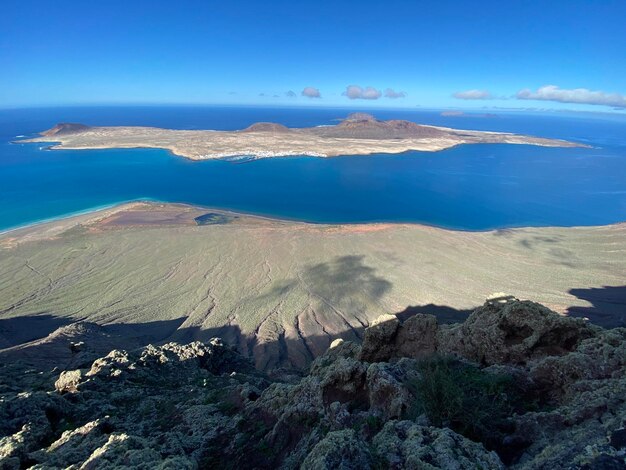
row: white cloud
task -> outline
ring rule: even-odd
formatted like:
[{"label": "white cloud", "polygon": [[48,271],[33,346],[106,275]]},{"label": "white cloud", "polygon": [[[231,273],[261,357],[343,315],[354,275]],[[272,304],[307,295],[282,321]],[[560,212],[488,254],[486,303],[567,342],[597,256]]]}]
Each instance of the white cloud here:
[{"label": "white cloud", "polygon": [[319,89],[312,87],[305,87],[301,93],[303,97],[304,96],[310,98],[321,98],[321,95]]},{"label": "white cloud", "polygon": [[492,97],[491,92],[484,90],[473,89],[471,90],[462,91],[453,93],[453,97],[458,99],[469,100],[480,100],[491,99]]},{"label": "white cloud", "polygon": [[618,108],[626,108],[626,97],[617,93],[607,93],[600,91],[593,91],[585,88],[569,89],[562,89],[554,85],[547,85],[539,88],[534,92],[529,89],[520,90],[516,95],[517,99],[528,100],[538,100],[553,101],[565,103],[587,104],[594,105],[603,105]]},{"label": "white cloud", "polygon": [[297,96],[295,92],[291,90],[290,90],[285,93],[285,94],[287,97],[294,98]]},{"label": "white cloud", "polygon": [[346,91],[342,93],[342,94],[350,99],[359,99],[374,100],[379,99],[382,95],[381,91],[369,86],[365,88],[363,88],[357,85],[350,85],[346,87]]},{"label": "white cloud", "polygon": [[399,98],[405,98],[407,94],[405,93],[407,92],[401,91],[397,92],[390,88],[387,88],[385,91],[384,96],[388,98],[394,99]]}]

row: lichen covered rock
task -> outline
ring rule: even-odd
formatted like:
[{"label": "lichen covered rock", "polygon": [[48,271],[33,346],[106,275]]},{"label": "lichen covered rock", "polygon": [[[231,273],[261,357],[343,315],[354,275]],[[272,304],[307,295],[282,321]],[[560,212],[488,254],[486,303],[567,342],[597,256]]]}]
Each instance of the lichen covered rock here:
[{"label": "lichen covered rock", "polygon": [[[365,331],[363,344],[339,340],[312,363],[308,372],[268,375],[255,370],[251,363],[216,338],[207,343],[169,344],[132,350],[114,349],[104,356],[65,371],[30,374],[16,366],[2,370],[28,379],[14,382],[31,387],[28,392],[5,387],[0,390],[0,469],[43,468],[182,468],[266,469],[329,468],[359,469],[390,468],[500,469],[503,465],[521,469],[610,468],[624,463],[626,414],[626,329],[604,330],[587,325],[584,321],[562,317],[537,304],[507,298],[487,301],[462,324],[441,327],[431,315],[416,315],[401,323],[395,316],[385,316]],[[486,415],[480,401],[485,396],[499,404]],[[436,370],[425,367],[430,362],[450,365]]]},{"label": "lichen covered rock", "polygon": [[408,375],[397,365],[385,363],[373,363],[368,367],[366,377],[369,405],[370,411],[385,420],[396,418],[404,416],[414,399],[411,393],[405,384]]},{"label": "lichen covered rock", "polygon": [[417,468],[435,468],[455,470],[483,468],[481,469],[500,469],[504,467],[496,453],[486,451],[482,445],[469,440],[447,428],[438,428],[422,426],[409,421],[388,421],[381,432],[376,435],[373,440],[373,447],[383,461],[385,468],[396,469]]},{"label": "lichen covered rock", "polygon": [[362,469],[366,470],[372,468],[372,459],[367,444],[359,440],[353,430],[349,429],[348,430],[334,431],[329,433],[313,448],[304,461],[302,467],[303,470],[353,470]]},{"label": "lichen covered rock", "polygon": [[528,301],[520,301],[513,298],[506,297],[491,300],[473,312],[464,323],[440,328],[438,336],[438,352],[453,354],[485,365],[506,363],[525,364],[530,360],[542,357],[563,355],[576,349],[582,340],[592,337],[596,334],[596,330],[581,319],[560,316],[542,305]]},{"label": "lichen covered rock", "polygon": [[78,369],[77,370],[63,371],[55,383],[55,388],[58,392],[63,393],[73,393],[77,392],[77,385],[81,382],[82,376],[82,371]]}]

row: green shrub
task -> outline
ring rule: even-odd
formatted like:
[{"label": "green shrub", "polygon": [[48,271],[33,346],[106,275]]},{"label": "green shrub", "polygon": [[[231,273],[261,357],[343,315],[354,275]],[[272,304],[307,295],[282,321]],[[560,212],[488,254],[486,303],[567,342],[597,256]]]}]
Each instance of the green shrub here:
[{"label": "green shrub", "polygon": [[473,440],[483,442],[489,449],[497,448],[502,439],[510,430],[509,418],[513,413],[527,410],[531,403],[510,375],[488,373],[475,366],[450,358],[436,356],[422,361],[419,366],[420,377],[409,384],[416,398],[415,406],[411,413],[415,416],[424,412],[434,426],[447,427]]},{"label": "green shrub", "polygon": [[368,415],[365,421],[366,424],[371,431],[375,433],[381,430],[384,424],[381,418],[377,417],[379,416]]},{"label": "green shrub", "polygon": [[230,416],[236,414],[239,409],[239,407],[234,402],[230,401],[223,401],[216,404],[217,409],[223,414]]}]

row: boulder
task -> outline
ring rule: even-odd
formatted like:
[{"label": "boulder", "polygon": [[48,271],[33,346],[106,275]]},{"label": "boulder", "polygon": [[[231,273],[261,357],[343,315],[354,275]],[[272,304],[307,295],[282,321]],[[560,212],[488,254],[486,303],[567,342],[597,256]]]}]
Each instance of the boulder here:
[{"label": "boulder", "polygon": [[78,390],[78,386],[81,381],[83,377],[82,371],[78,369],[77,370],[63,371],[60,375],[58,379],[55,383],[55,388],[57,392],[62,393],[76,393]]},{"label": "boulder", "polygon": [[395,355],[400,357],[419,358],[425,357],[433,354],[437,349],[437,335],[439,327],[436,317],[432,315],[422,314],[418,314],[409,318],[402,323],[399,328],[395,340]]},{"label": "boulder", "polygon": [[359,359],[366,362],[380,362],[388,360],[395,354],[395,338],[400,322],[396,316],[386,314],[378,317],[365,331]]}]

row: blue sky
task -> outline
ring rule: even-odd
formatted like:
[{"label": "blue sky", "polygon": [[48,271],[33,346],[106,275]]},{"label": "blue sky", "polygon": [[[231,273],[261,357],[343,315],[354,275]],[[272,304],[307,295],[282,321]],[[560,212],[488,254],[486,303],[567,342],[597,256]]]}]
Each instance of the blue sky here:
[{"label": "blue sky", "polygon": [[607,111],[626,106],[626,1],[442,1],[328,2],[268,1],[259,2],[227,1],[44,1],[5,0],[0,17],[0,107],[105,103],[195,103],[288,105],[482,108],[487,107],[544,108]]}]

